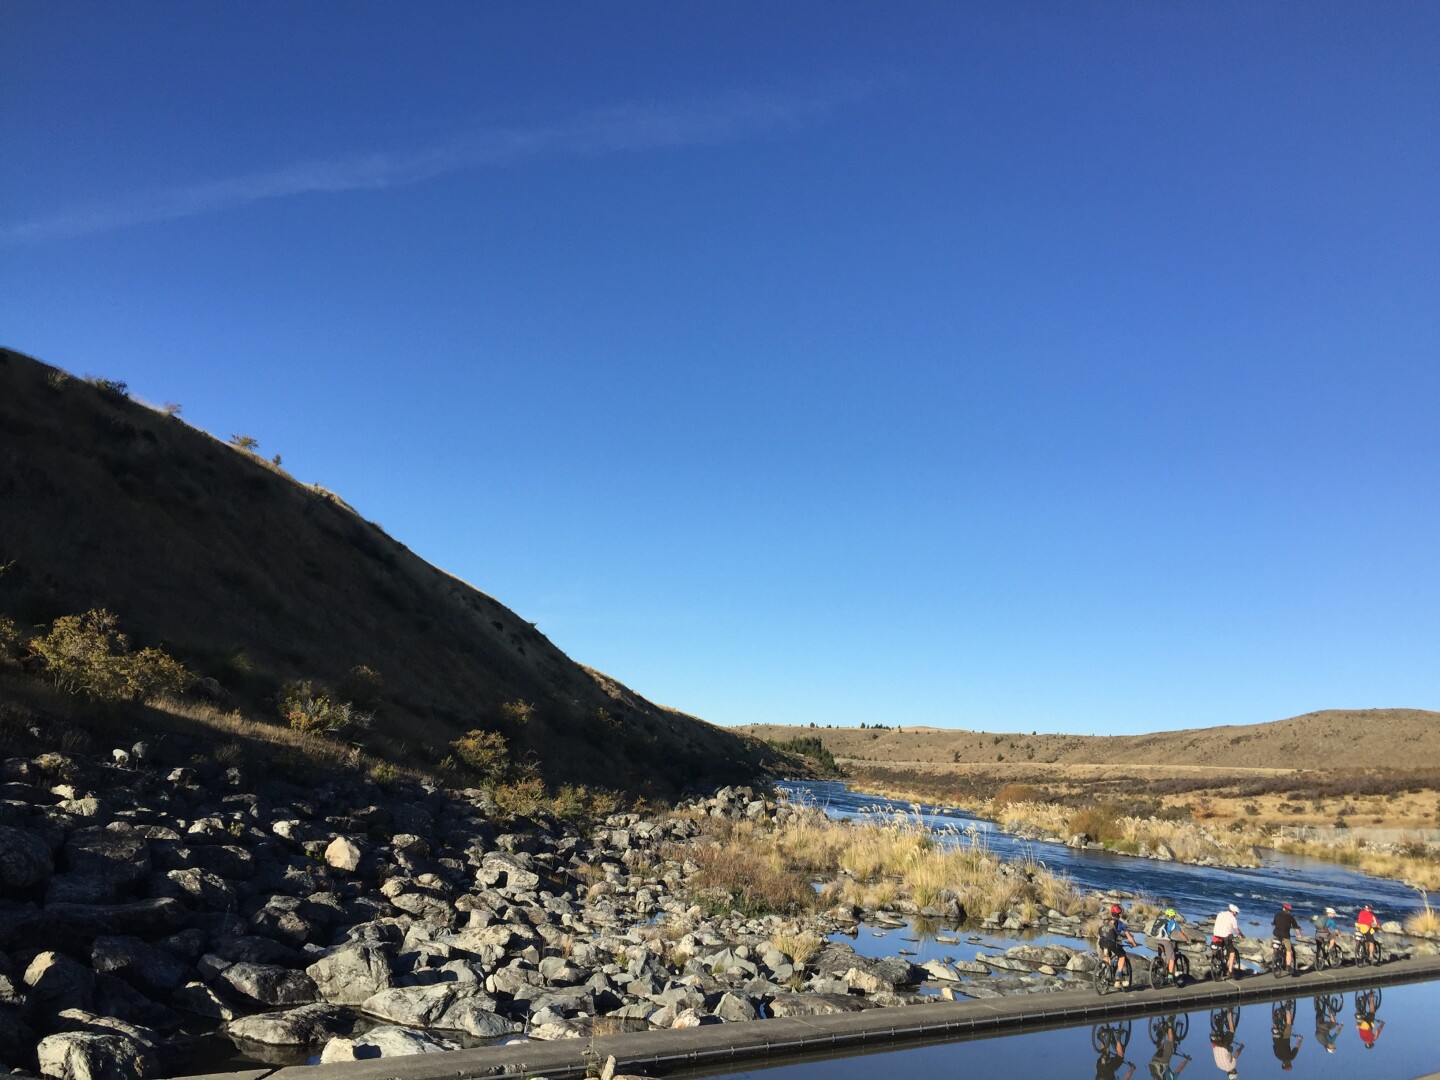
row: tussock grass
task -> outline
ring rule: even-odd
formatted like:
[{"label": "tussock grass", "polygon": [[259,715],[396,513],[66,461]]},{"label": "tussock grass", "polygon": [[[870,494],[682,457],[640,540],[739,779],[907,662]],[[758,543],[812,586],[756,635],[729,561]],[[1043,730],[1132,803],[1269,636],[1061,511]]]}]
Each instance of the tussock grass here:
[{"label": "tussock grass", "polygon": [[1360,839],[1349,839],[1338,844],[1270,837],[1257,841],[1293,854],[1299,854],[1347,865],[1367,874],[1397,880],[1426,891],[1440,890],[1440,851],[1417,844],[1395,851],[1373,848]]},{"label": "tussock grass", "polygon": [[1251,839],[1235,834],[1217,832],[1197,822],[1124,815],[1105,803],[1076,810],[1057,803],[1009,803],[999,813],[999,819],[1006,831],[1016,831],[1029,825],[1062,837],[1083,833],[1118,850],[1136,853],[1144,846],[1152,850],[1161,843],[1170,848],[1179,862],[1199,862],[1207,859],[1245,866],[1258,866]]},{"label": "tussock grass", "polygon": [[808,931],[793,929],[776,930],[770,940],[774,947],[789,958],[798,967],[803,967],[810,958],[814,956],[824,942],[818,934]]},{"label": "tussock grass", "polygon": [[[922,907],[934,906],[954,896],[972,916],[1028,905],[1070,913],[1082,910],[1085,902],[1071,882],[1034,859],[1008,863],[989,851],[980,832],[937,834],[906,814],[868,823],[834,822],[815,811],[799,813],[779,828],[762,827],[750,822],[715,823],[720,835],[689,856],[701,867],[700,886],[729,896],[737,908],[748,911],[798,911],[844,903],[880,909],[906,897]],[[810,884],[824,882],[818,893]]]}]

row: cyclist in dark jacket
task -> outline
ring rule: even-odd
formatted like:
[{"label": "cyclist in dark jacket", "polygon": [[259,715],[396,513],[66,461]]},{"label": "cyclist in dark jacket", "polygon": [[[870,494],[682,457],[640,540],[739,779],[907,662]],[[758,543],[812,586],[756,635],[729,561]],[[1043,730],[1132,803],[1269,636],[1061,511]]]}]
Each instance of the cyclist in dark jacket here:
[{"label": "cyclist in dark jacket", "polygon": [[1291,906],[1288,902],[1282,904],[1281,908],[1274,917],[1273,926],[1274,939],[1284,943],[1286,957],[1285,962],[1287,968],[1294,968],[1294,945],[1291,939],[1292,932],[1297,935],[1298,940],[1304,940],[1300,933],[1300,927],[1292,912]]}]

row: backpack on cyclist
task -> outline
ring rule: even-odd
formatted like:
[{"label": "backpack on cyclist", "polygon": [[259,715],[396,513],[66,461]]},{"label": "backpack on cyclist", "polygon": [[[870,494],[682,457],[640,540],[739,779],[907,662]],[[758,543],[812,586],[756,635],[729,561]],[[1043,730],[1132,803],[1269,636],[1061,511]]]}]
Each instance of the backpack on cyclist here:
[{"label": "backpack on cyclist", "polygon": [[1112,917],[1105,917],[1100,926],[1098,936],[1098,943],[1101,948],[1111,952],[1118,951],[1119,940],[1116,920]]},{"label": "backpack on cyclist", "polygon": [[1169,919],[1162,913],[1155,917],[1148,931],[1148,937],[1155,938],[1166,936]]}]

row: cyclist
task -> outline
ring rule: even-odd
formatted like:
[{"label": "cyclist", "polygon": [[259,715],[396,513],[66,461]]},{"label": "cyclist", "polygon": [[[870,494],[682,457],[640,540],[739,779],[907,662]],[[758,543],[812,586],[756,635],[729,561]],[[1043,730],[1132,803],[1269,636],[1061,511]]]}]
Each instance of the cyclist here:
[{"label": "cyclist", "polygon": [[1102,921],[1099,933],[1098,945],[1103,959],[1114,958],[1116,974],[1115,985],[1122,986],[1129,961],[1124,948],[1124,943],[1126,939],[1133,948],[1139,946],[1123,920],[1124,911],[1121,904],[1112,904],[1107,915]]},{"label": "cyclist", "polygon": [[1152,936],[1156,941],[1156,949],[1165,959],[1169,976],[1173,981],[1176,971],[1176,953],[1175,936],[1187,943],[1191,940],[1182,928],[1186,920],[1172,907],[1167,907],[1154,925]]},{"label": "cyclist", "polygon": [[1293,931],[1299,940],[1304,940],[1298,923],[1294,917],[1291,904],[1285,901],[1275,916],[1273,922],[1273,934],[1275,942],[1283,942],[1285,954],[1285,965],[1287,969],[1294,970],[1294,945],[1290,938]]},{"label": "cyclist", "polygon": [[1240,910],[1236,904],[1232,903],[1216,916],[1211,939],[1212,945],[1217,944],[1223,945],[1227,959],[1226,972],[1228,977],[1234,974],[1238,959],[1238,951],[1233,939],[1245,937],[1238,925],[1238,915]]},{"label": "cyclist", "polygon": [[1376,942],[1376,951],[1378,955],[1378,934],[1379,921],[1373,910],[1371,903],[1366,902],[1361,911],[1357,914],[1355,922],[1355,933],[1357,941],[1357,949],[1362,950],[1366,947],[1367,939]]},{"label": "cyclist", "polygon": [[1335,944],[1339,938],[1339,929],[1336,921],[1337,913],[1335,908],[1326,906],[1323,916],[1318,916],[1312,920],[1315,927],[1315,934],[1314,938],[1317,951],[1323,947]]}]

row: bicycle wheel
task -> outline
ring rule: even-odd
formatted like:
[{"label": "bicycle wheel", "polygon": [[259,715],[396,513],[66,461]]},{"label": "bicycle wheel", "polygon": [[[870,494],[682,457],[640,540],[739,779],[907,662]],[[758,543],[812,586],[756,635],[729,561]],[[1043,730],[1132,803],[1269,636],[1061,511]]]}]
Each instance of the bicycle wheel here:
[{"label": "bicycle wheel", "polygon": [[1124,967],[1123,974],[1119,972],[1117,967],[1117,981],[1120,984],[1119,989],[1123,992],[1127,991],[1131,988],[1133,981],[1134,961],[1134,957],[1129,957]]},{"label": "bicycle wheel", "polygon": [[1188,959],[1183,952],[1177,951],[1175,977],[1175,982],[1177,986],[1183,986],[1189,981],[1190,971],[1190,967]]},{"label": "bicycle wheel", "polygon": [[1314,951],[1315,955],[1314,966],[1316,971],[1322,971],[1327,969],[1330,965],[1330,959],[1328,946],[1322,941],[1317,940]]},{"label": "bicycle wheel", "polygon": [[1108,994],[1112,987],[1113,976],[1110,964],[1102,960],[1095,970],[1093,978],[1093,986],[1100,995]]},{"label": "bicycle wheel", "polygon": [[1344,1004],[1342,994],[1318,995],[1314,1003],[1317,1014],[1327,1014],[1333,1017],[1343,1009]]},{"label": "bicycle wheel", "polygon": [[1097,1025],[1092,1028],[1092,1048],[1097,1053],[1104,1053],[1108,1046],[1107,1040],[1109,1031],[1108,1025]]},{"label": "bicycle wheel", "polygon": [[1165,987],[1168,977],[1168,970],[1163,956],[1157,954],[1151,961],[1149,967],[1149,983],[1152,988],[1158,990]]},{"label": "bicycle wheel", "polygon": [[1184,1041],[1188,1035],[1190,1026],[1189,1013],[1184,1014],[1180,1014],[1175,1018],[1174,1023],[1175,1036],[1177,1044]]}]

